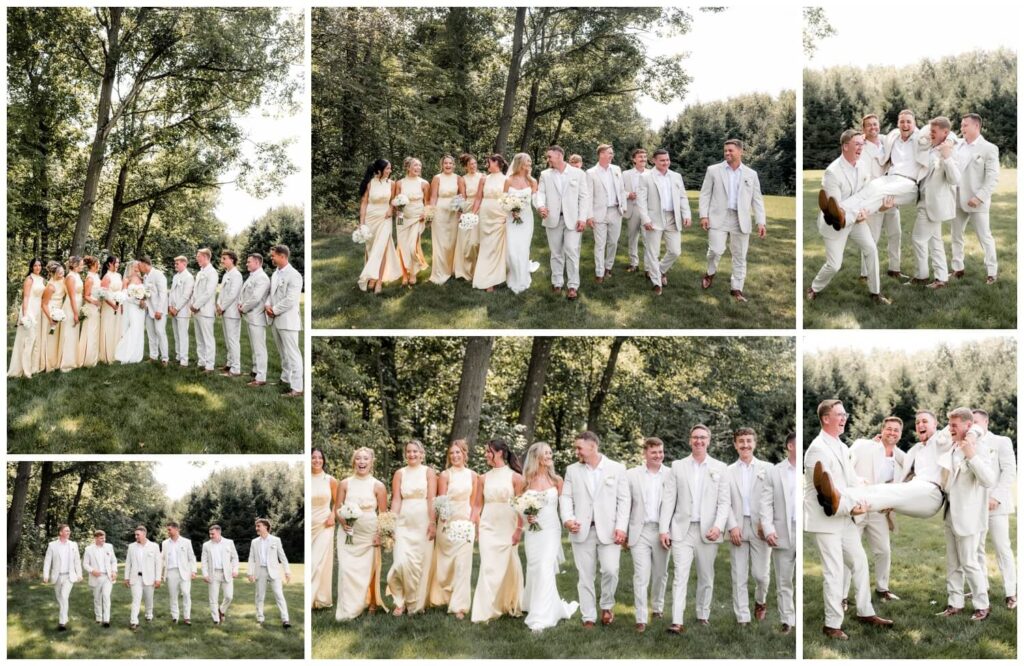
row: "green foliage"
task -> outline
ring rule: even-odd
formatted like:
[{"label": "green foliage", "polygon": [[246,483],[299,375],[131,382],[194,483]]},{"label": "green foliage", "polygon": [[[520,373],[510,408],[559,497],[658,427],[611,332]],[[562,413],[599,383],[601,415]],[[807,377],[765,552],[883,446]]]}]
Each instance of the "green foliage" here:
[{"label": "green foliage", "polygon": [[253,221],[233,242],[239,257],[239,267],[244,266],[245,257],[251,253],[260,253],[264,258],[264,270],[269,277],[275,269],[270,259],[270,248],[277,244],[287,245],[290,251],[289,262],[299,273],[304,275],[304,209],[300,206],[283,206],[268,210],[258,219]]}]

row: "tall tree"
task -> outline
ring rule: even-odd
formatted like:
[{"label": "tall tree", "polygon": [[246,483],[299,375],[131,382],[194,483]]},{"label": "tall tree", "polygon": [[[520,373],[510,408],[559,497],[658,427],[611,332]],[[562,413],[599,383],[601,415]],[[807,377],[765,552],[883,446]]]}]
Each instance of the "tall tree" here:
[{"label": "tall tree", "polygon": [[475,444],[479,428],[481,409],[494,341],[494,337],[469,337],[467,341],[462,366],[462,377],[456,399],[450,441],[461,438],[466,439],[470,446]]},{"label": "tall tree", "polygon": [[533,443],[536,424],[551,356],[551,349],[556,338],[548,336],[536,336],[533,340],[527,375],[523,385],[522,394],[519,410],[518,423],[524,427],[523,435],[528,445]]},{"label": "tall tree", "polygon": [[610,390],[621,348],[629,338],[620,336],[613,340],[609,350],[609,354],[602,373],[601,378],[593,394],[589,396],[587,419],[587,430],[600,433],[600,417]]},{"label": "tall tree", "polygon": [[11,502],[7,515],[7,562],[9,572],[14,563],[14,558],[22,535],[24,510],[27,502],[29,485],[33,462],[21,461],[17,463],[16,477],[11,497]]}]

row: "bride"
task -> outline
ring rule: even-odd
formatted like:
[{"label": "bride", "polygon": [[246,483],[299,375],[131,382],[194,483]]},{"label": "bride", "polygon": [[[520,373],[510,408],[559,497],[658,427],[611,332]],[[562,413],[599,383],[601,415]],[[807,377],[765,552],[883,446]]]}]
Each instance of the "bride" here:
[{"label": "bride", "polygon": [[570,618],[578,608],[578,602],[565,602],[559,596],[555,578],[561,565],[565,559],[562,547],[562,526],[558,514],[558,499],[562,489],[562,479],[555,474],[551,450],[548,444],[536,441],[529,449],[526,456],[524,471],[525,491],[541,492],[545,498],[544,506],[537,515],[528,517],[528,522],[542,526],[539,531],[527,530],[525,534],[525,548],[527,567],[522,607],[527,613],[525,624],[535,632],[554,626],[561,620]]},{"label": "bride", "polygon": [[513,158],[504,187],[505,192],[520,197],[524,203],[520,212],[520,221],[514,221],[511,212],[507,217],[506,227],[507,243],[507,272],[506,285],[515,293],[521,293],[531,286],[531,273],[537,269],[538,265],[530,260],[530,250],[534,228],[533,201],[536,197],[538,182],[531,176],[532,158],[527,153],[518,153]]},{"label": "bride", "polygon": [[[129,297],[124,302],[124,326],[122,334],[115,351],[115,360],[122,364],[137,363],[141,361],[144,355],[146,310],[143,301]],[[143,283],[135,261],[130,261],[126,267],[123,281],[125,290]]]}]

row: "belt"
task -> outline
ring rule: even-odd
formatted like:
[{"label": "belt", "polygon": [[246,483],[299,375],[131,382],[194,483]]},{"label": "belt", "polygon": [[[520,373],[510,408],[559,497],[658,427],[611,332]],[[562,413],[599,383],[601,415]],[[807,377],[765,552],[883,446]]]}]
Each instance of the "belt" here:
[{"label": "belt", "polygon": [[902,174],[889,174],[899,177],[905,178],[912,181],[916,184],[917,183],[917,179],[913,177]]}]

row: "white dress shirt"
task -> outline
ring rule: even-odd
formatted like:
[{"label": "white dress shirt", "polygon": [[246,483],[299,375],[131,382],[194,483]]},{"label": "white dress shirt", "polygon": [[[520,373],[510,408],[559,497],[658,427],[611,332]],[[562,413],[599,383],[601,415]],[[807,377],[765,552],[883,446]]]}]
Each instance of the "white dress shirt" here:
[{"label": "white dress shirt", "polygon": [[691,494],[691,522],[699,523],[701,514],[701,503],[704,477],[707,469],[707,458],[702,462],[697,464],[696,460],[692,460],[692,466],[690,490]]},{"label": "white dress shirt", "polygon": [[663,212],[667,213],[674,212],[675,208],[672,191],[672,182],[667,171],[663,173],[655,168],[654,175],[654,180],[658,189],[661,201],[661,205]]},{"label": "white dress shirt", "polygon": [[60,565],[59,572],[62,575],[71,573],[71,565],[72,549],[70,540],[62,542],[58,540],[58,552]]},{"label": "white dress shirt", "polygon": [[645,515],[645,522],[659,523],[660,511],[663,487],[662,471],[664,467],[660,466],[657,472],[651,472],[649,468],[645,466],[642,480],[644,493]]},{"label": "white dress shirt", "polygon": [[636,170],[631,174],[631,183],[629,191],[635,193],[639,188],[639,182],[645,172],[646,174],[646,168],[644,171]]},{"label": "white dress shirt", "polygon": [[259,564],[262,566],[269,566],[268,553],[270,540],[269,535],[266,537],[260,537],[259,550]]},{"label": "white dress shirt", "polygon": [[171,539],[171,544],[169,547],[167,569],[176,569],[178,565],[178,556],[177,549],[178,541],[175,539]]},{"label": "white dress shirt", "polygon": [[728,208],[734,211],[738,209],[738,199],[740,180],[740,167],[733,168],[727,164],[725,171],[727,175],[728,203]]},{"label": "white dress shirt", "polygon": [[740,489],[743,505],[743,517],[751,517],[750,502],[750,495],[754,478],[754,470],[753,465],[744,462],[740,459],[739,466],[741,477]]},{"label": "white dress shirt", "polygon": [[796,516],[797,496],[796,467],[793,463],[789,463],[783,468],[784,472],[782,478],[784,489],[786,496],[790,498],[789,507],[789,517],[790,524],[795,524]]},{"label": "white dress shirt", "polygon": [[217,542],[211,541],[210,546],[210,551],[211,565],[213,570],[223,570],[223,561],[222,542]]},{"label": "white dress shirt", "polygon": [[890,155],[891,166],[889,172],[891,174],[905,176],[912,178],[916,180],[917,174],[917,165],[915,159],[915,147],[913,139],[904,140],[897,136],[893,143]]},{"label": "white dress shirt", "polygon": [[601,179],[603,185],[607,196],[607,207],[617,207],[619,203],[612,173],[610,167],[604,167],[597,165],[598,169],[597,173]]},{"label": "white dress shirt", "polygon": [[881,472],[881,477],[878,482],[885,483],[889,483],[893,481],[895,477],[895,456],[885,456],[883,459],[883,464]]},{"label": "white dress shirt", "polygon": [[937,444],[930,439],[928,443],[919,450],[915,456],[913,466],[915,477],[933,483],[937,485],[941,485],[942,475],[938,460]]},{"label": "white dress shirt", "polygon": [[592,467],[590,465],[584,464],[584,471],[585,469],[587,483],[592,497],[596,497],[597,492],[600,487],[600,482],[603,472],[602,468],[604,465],[606,459],[602,454],[600,461],[596,466]]}]

